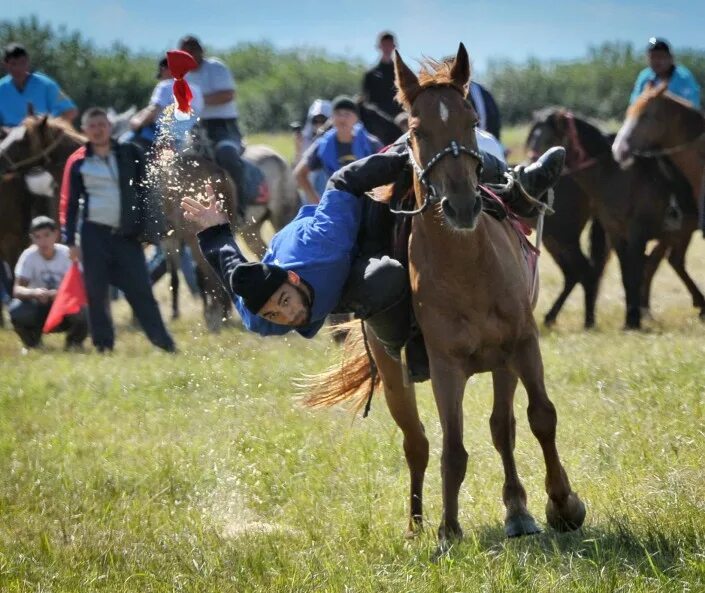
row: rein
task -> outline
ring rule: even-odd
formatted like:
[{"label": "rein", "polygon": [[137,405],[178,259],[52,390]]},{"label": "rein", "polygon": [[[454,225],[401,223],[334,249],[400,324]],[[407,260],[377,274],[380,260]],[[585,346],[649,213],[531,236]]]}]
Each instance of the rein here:
[{"label": "rein", "polygon": [[642,150],[631,150],[631,154],[638,157],[653,158],[671,155],[685,150],[705,139],[705,130],[698,135],[698,136],[693,139],[677,145],[660,149]]},{"label": "rein", "polygon": [[449,145],[434,155],[428,162],[425,167],[421,167],[414,156],[410,138],[406,138],[408,159],[420,183],[426,188],[423,204],[416,209],[406,210],[398,207],[397,204],[390,204],[390,212],[399,215],[413,216],[425,212],[428,208],[441,202],[441,198],[435,187],[428,178],[433,167],[446,156],[451,155],[455,158],[459,158],[461,154],[466,154],[478,160],[481,168],[483,162],[482,155],[477,151],[460,144],[453,140],[449,143]]},{"label": "rein", "polygon": [[14,173],[18,172],[20,168],[44,160],[47,165],[49,162],[49,155],[59,146],[66,132],[60,131],[54,140],[43,149],[39,153],[18,161],[13,161],[9,156],[6,151],[0,152],[0,157],[5,159],[9,164],[9,172]]},{"label": "rein", "polygon": [[564,116],[567,126],[567,135],[568,145],[571,155],[574,155],[577,161],[574,166],[566,167],[565,175],[575,172],[585,169],[593,165],[597,162],[597,158],[590,156],[584,148],[580,139],[575,121],[575,115],[571,112],[567,112]]}]

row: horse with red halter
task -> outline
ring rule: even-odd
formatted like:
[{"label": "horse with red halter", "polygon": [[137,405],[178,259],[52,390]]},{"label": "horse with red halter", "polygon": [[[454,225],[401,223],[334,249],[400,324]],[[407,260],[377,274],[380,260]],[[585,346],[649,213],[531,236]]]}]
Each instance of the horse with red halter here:
[{"label": "horse with red halter", "polygon": [[[493,372],[494,402],[490,423],[493,442],[503,461],[505,480],[502,494],[506,508],[505,529],[508,537],[539,532],[539,528],[527,508],[526,493],[520,481],[514,459],[515,423],[513,404],[515,389],[521,380],[529,396],[528,418],[533,433],[540,443],[546,463],[547,518],[550,525],[561,531],[578,528],[584,520],[585,507],[572,489],[555,444],[557,413],[547,394],[531,295],[533,277],[525,258],[526,240],[507,219],[497,220],[484,212],[478,181],[482,161],[473,131],[478,116],[465,97],[470,74],[469,57],[462,43],[453,62],[426,61],[417,77],[395,53],[395,67],[398,98],[410,115],[409,158],[414,170],[413,185],[418,213],[413,219],[408,254],[414,311],[426,342],[433,390],[443,431],[442,473],[443,513],[439,530],[440,552],[463,534],[458,519],[458,495],[466,471],[468,455],[463,445],[463,394],[468,378],[478,372]],[[411,483],[409,529],[413,533],[422,523],[422,489],[430,448],[417,410],[414,386],[406,380],[403,364],[388,354],[368,328],[369,343],[392,416],[402,430]],[[353,399],[363,403],[372,380],[364,349],[360,350],[340,367],[314,380],[308,402],[315,407]]]},{"label": "horse with red halter", "polygon": [[[680,194],[681,176],[670,164],[649,158],[639,158],[629,170],[622,170],[614,159],[610,148],[612,139],[587,120],[561,107],[550,107],[536,114],[527,141],[528,151],[539,153],[543,147],[559,144],[567,148],[566,176],[572,179],[590,199],[592,213],[604,228],[611,245],[615,250],[619,260],[626,297],[626,329],[640,329],[642,312],[649,309],[650,290],[652,279],[661,260],[667,255],[670,264],[686,286],[701,317],[705,317],[705,298],[685,268],[685,255],[697,222],[694,206],[679,199]],[[649,239],[660,241],[648,256],[644,254]]]},{"label": "horse with red halter", "polygon": [[688,181],[695,204],[699,210],[702,229],[705,221],[703,199],[705,195],[705,116],[688,102],[668,92],[666,82],[655,88],[646,90],[628,110],[626,118],[616,137],[612,148],[615,159],[624,166],[629,166],[635,157],[644,157],[667,158],[675,165]]}]

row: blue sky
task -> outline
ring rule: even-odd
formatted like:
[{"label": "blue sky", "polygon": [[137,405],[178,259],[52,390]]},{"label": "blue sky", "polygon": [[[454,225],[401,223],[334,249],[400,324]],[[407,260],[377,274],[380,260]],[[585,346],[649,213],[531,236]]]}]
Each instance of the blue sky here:
[{"label": "blue sky", "polygon": [[78,30],[101,46],[119,40],[135,50],[161,51],[173,46],[182,34],[195,33],[210,47],[225,48],[241,42],[267,40],[282,48],[304,45],[323,48],[336,55],[356,57],[370,63],[375,60],[374,40],[379,30],[388,28],[396,32],[403,57],[414,59],[422,56],[441,57],[455,51],[458,41],[464,41],[480,73],[491,58],[507,58],[520,61],[528,57],[569,59],[582,56],[588,46],[615,40],[629,41],[642,48],[651,35],[665,36],[674,46],[703,47],[702,26],[705,21],[705,2],[636,0],[537,0],[511,1],[412,0],[389,2],[370,0],[300,1],[256,0],[225,2],[210,0],[156,2],[148,0],[25,0],[4,5],[0,18],[11,19],[34,14],[44,21]]}]

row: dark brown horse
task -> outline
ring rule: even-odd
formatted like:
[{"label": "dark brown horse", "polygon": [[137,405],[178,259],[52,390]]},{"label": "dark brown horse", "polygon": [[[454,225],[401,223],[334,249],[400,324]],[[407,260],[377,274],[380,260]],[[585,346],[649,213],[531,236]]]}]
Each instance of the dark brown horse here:
[{"label": "dark brown horse", "polygon": [[[705,298],[685,270],[685,254],[697,222],[695,210],[691,205],[678,202],[676,197],[678,180],[668,168],[653,159],[638,159],[632,168],[626,171],[622,170],[612,157],[611,140],[594,125],[563,108],[550,108],[538,113],[528,138],[527,147],[530,152],[539,153],[548,147],[557,144],[565,146],[568,154],[567,165],[570,176],[590,198],[593,214],[598,218],[619,258],[626,298],[626,328],[640,328],[642,309],[648,309],[651,281],[661,259],[667,254],[669,262],[687,287],[701,316],[705,315]],[[645,254],[647,240],[658,239],[660,243],[647,258]],[[678,219],[669,227],[669,215],[675,207]]]},{"label": "dark brown horse", "polygon": [[667,91],[665,83],[653,89],[647,89],[629,109],[625,120],[613,144],[613,152],[616,160],[625,166],[631,163],[635,156],[646,156],[667,158],[677,167],[687,180],[696,206],[702,218],[703,208],[701,200],[705,192],[705,116],[689,103]]},{"label": "dark brown horse", "polygon": [[[550,525],[561,531],[581,526],[586,508],[572,489],[555,445],[557,413],[546,392],[537,327],[533,317],[530,290],[532,279],[522,245],[524,239],[507,220],[499,221],[483,212],[478,183],[480,160],[473,128],[478,116],[465,96],[470,73],[469,57],[462,43],[453,62],[425,62],[418,78],[396,53],[395,65],[398,96],[410,116],[410,159],[414,165],[414,189],[418,207],[426,209],[413,220],[408,252],[414,311],[426,341],[433,389],[443,433],[442,469],[443,513],[439,530],[440,552],[463,534],[458,519],[458,494],[466,472],[468,455],[463,445],[463,395],[468,378],[478,372],[493,372],[494,402],[490,423],[492,439],[504,465],[503,499],[506,507],[505,530],[510,537],[539,531],[527,508],[526,493],[519,479],[514,458],[515,426],[513,403],[517,382],[522,381],[529,398],[528,416],[531,429],[541,445],[546,464],[547,518]],[[370,334],[370,346],[380,374],[391,413],[404,434],[404,448],[411,479],[409,530],[413,532],[422,523],[422,489],[430,449],[417,409],[414,387],[404,379],[403,368]],[[364,396],[370,380],[364,351],[337,370],[322,378],[310,400],[311,405],[323,405]]]}]

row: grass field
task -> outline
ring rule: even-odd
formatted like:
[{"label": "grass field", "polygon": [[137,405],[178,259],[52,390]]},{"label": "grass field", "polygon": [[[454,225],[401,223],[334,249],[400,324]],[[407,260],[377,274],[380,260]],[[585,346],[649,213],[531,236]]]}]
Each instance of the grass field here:
[{"label": "grass field", "polygon": [[[438,563],[431,562],[440,514],[440,430],[428,383],[417,390],[432,449],[426,488],[427,531],[414,541],[403,540],[408,483],[400,436],[380,396],[375,398],[370,418],[354,420],[342,410],[312,412],[299,407],[294,398],[296,377],[325,368],[338,354],[328,337],[260,340],[235,324],[216,337],[205,333],[197,303],[183,296],[184,317],[171,325],[181,352],[174,356],[155,351],[131,326],[124,301],[114,307],[119,339],[114,355],[63,354],[61,336],[48,336],[46,350],[23,355],[11,330],[0,330],[0,592],[408,592],[705,592],[705,331],[675,275],[665,267],[658,272],[654,292],[654,318],[643,333],[622,333],[622,288],[612,259],[598,307],[598,330],[582,332],[581,293],[571,296],[556,329],[541,336],[548,390],[559,412],[559,446],[573,485],[589,506],[584,529],[564,536],[549,530],[535,537],[506,541],[502,531],[501,464],[489,436],[490,377],[471,378],[465,395],[465,444],[471,458],[461,496],[461,521],[467,537]],[[523,412],[527,397],[519,390],[517,460],[535,518],[544,523],[543,462]],[[542,293],[536,314],[543,316],[562,281],[549,258],[542,260]],[[705,244],[696,236],[689,260],[693,276],[705,285]],[[166,314],[169,292],[161,285],[157,294]]]}]

